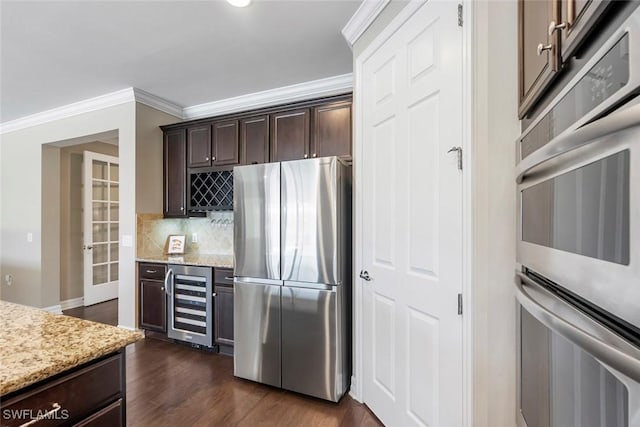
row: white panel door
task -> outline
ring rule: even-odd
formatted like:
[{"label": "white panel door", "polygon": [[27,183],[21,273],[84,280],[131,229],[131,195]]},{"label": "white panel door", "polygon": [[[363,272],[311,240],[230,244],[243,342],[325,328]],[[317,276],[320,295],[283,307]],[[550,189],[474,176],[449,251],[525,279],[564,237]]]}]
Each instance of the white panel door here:
[{"label": "white panel door", "polygon": [[458,296],[462,287],[462,172],[458,169],[456,152],[448,153],[449,148],[462,145],[462,35],[457,23],[457,2],[427,1],[386,41],[362,63],[362,158],[356,163],[361,170],[362,209],[359,217],[362,222],[362,269],[367,271],[372,280],[363,282],[363,400],[387,426],[462,426],[463,405],[462,318],[458,314]]},{"label": "white panel door", "polygon": [[83,217],[84,225],[84,306],[118,298],[119,238],[119,169],[118,158],[91,152],[85,151],[83,155],[84,169],[83,183],[84,187],[83,195],[84,201]]}]

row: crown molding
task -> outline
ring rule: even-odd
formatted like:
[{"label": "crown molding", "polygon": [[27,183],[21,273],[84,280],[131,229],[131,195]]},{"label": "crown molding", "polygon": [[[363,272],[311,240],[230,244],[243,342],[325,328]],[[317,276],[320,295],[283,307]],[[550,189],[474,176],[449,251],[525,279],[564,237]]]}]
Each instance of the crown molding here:
[{"label": "crown molding", "polygon": [[364,32],[372,23],[384,8],[391,0],[364,0],[351,18],[342,30],[342,34],[351,47],[359,39]]},{"label": "crown molding", "polygon": [[183,107],[150,93],[133,87],[135,101],[153,108],[166,113],[182,119],[183,117]]},{"label": "crown molding", "polygon": [[280,104],[345,93],[352,90],[352,73],[331,77],[273,89],[193,106],[184,108],[167,100],[137,88],[128,88],[31,115],[0,124],[0,135],[31,127],[130,102],[138,102],[181,119],[193,119],[271,106]]},{"label": "crown molding", "polygon": [[183,113],[183,119],[194,119],[272,106],[284,103],[300,101],[318,97],[336,95],[351,91],[353,86],[353,77],[351,73],[336,76],[292,85],[268,90],[193,106],[184,108]]}]

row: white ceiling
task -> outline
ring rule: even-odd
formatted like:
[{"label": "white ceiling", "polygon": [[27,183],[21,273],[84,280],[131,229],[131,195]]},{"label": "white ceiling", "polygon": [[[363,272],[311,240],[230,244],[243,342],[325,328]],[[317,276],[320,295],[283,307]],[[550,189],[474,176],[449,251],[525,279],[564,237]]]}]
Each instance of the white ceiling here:
[{"label": "white ceiling", "polygon": [[356,10],[361,0],[320,1],[305,0],[289,1],[256,0],[247,8],[236,8],[221,0],[207,1],[57,1],[0,1],[0,123],[129,87],[138,88],[184,107],[351,72],[352,54],[340,31]]}]

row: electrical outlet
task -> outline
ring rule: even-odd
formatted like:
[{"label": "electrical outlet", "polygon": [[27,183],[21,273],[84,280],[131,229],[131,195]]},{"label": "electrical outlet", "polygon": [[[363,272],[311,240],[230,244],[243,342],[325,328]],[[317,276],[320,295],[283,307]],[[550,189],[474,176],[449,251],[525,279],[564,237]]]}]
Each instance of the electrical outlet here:
[{"label": "electrical outlet", "polygon": [[195,233],[192,233],[191,240],[192,243],[197,243],[198,241],[198,237],[197,233],[193,232]]},{"label": "electrical outlet", "polygon": [[28,231],[26,239],[29,243],[33,242],[33,233],[29,232]]},{"label": "electrical outlet", "polygon": [[6,274],[5,277],[5,281],[7,285],[7,286],[11,286],[13,283],[13,276],[10,274]]}]

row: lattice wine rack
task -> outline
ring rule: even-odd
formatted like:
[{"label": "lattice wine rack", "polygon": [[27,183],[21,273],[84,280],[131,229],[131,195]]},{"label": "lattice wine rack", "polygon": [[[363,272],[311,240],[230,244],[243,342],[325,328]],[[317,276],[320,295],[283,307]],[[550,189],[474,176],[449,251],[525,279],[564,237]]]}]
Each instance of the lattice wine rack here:
[{"label": "lattice wine rack", "polygon": [[217,171],[205,171],[190,174],[190,191],[189,210],[192,212],[201,212],[215,210],[233,210],[233,170],[219,170]]}]

